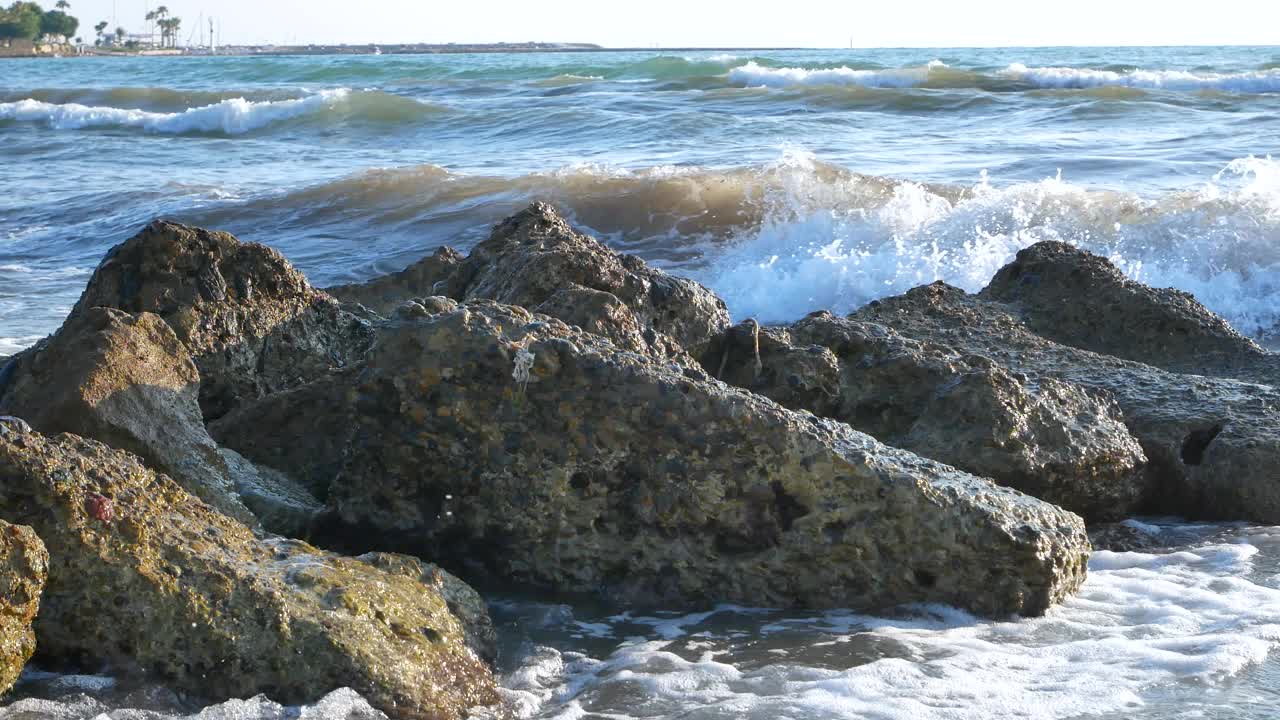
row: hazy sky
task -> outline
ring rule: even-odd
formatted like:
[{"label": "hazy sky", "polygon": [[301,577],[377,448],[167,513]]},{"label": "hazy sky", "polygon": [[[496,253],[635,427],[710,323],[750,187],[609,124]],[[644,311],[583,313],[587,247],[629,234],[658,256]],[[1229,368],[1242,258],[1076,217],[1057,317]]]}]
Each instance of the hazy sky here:
[{"label": "hazy sky", "polygon": [[[1280,44],[1280,4],[1274,0],[1062,0],[1051,2],[1032,0],[645,0],[638,2],[610,2],[599,0],[366,0],[356,3],[345,0],[162,0],[184,22],[183,41],[202,15],[217,17],[221,43],[291,43],[568,41],[593,42],[608,46],[771,46],[848,47],[905,46],[1107,45],[1152,44]],[[97,21],[113,19],[131,31],[142,31],[148,0],[71,0],[86,36]]]}]

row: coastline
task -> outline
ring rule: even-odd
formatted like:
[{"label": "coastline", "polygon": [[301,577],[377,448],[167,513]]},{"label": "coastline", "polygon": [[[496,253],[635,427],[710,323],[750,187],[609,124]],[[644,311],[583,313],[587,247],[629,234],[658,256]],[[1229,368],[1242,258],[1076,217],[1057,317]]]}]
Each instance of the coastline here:
[{"label": "coastline", "polygon": [[587,44],[547,44],[541,43],[519,44],[459,44],[413,44],[307,45],[273,46],[269,45],[229,46],[212,51],[207,48],[182,48],[166,50],[114,51],[86,46],[81,53],[73,46],[64,46],[66,54],[38,52],[30,54],[0,54],[0,58],[65,57],[170,57],[319,56],[387,55],[577,53],[686,52],[767,52],[797,50],[801,48],[780,47],[604,47]]}]

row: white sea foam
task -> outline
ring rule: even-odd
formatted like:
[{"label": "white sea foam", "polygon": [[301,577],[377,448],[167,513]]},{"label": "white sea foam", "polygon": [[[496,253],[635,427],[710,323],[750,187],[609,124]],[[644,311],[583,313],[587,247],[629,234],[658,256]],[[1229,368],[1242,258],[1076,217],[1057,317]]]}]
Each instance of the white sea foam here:
[{"label": "white sea foam", "polygon": [[[781,619],[719,642],[719,650],[698,651],[693,644],[664,637],[628,639],[602,659],[541,648],[503,682],[512,697],[521,699],[520,717],[578,717],[589,709],[593,716],[623,718],[675,715],[703,718],[868,718],[888,720],[1054,720],[1084,716],[1169,717],[1159,711],[1143,713],[1149,703],[1173,703],[1189,717],[1204,717],[1225,692],[1243,692],[1233,680],[1280,645],[1280,591],[1248,580],[1258,548],[1241,542],[1204,546],[1167,554],[1095,553],[1083,591],[1042,618],[999,622],[981,620],[954,609],[930,606],[911,616],[891,619],[837,611],[814,617]],[[788,653],[744,653],[743,637],[769,638],[786,638]],[[858,661],[856,648],[880,648],[878,661]],[[830,662],[846,654],[845,668]]]},{"label": "white sea foam", "polygon": [[321,91],[304,98],[278,101],[254,102],[239,98],[226,100],[215,104],[173,113],[163,113],[132,109],[90,106],[78,104],[54,104],[30,99],[0,104],[0,119],[44,123],[56,129],[76,129],[106,127],[138,128],[157,133],[176,134],[195,132],[220,132],[228,134],[241,134],[285,120],[332,107],[350,96],[348,88]]},{"label": "white sea foam", "polygon": [[1177,70],[1149,70],[1137,69],[1123,72],[1063,67],[1030,67],[1015,63],[1004,69],[1002,75],[1046,88],[1069,88],[1078,89],[1110,86],[1179,91],[1214,90],[1247,93],[1280,92],[1280,70],[1272,70],[1237,73],[1199,73]]},{"label": "white sea foam", "polygon": [[783,162],[782,185],[760,201],[767,205],[764,222],[741,233],[731,243],[707,246],[706,266],[697,277],[724,298],[735,318],[755,317],[766,322],[789,322],[819,308],[848,313],[868,302],[938,280],[976,292],[1021,249],[1042,240],[1065,240],[1110,258],[1128,275],[1147,284],[1185,289],[1245,333],[1262,336],[1275,332],[1280,314],[1280,164],[1270,158],[1246,158],[1235,161],[1197,188],[1152,199],[1121,193],[1091,191],[1058,177],[997,188],[984,176],[970,189],[945,193],[913,182],[899,183],[886,193],[881,182],[869,191],[866,178],[821,179],[809,157],[793,152]]},{"label": "white sea foam", "polygon": [[938,61],[934,61],[923,67],[882,70],[862,70],[845,67],[821,69],[809,69],[796,67],[774,68],[760,65],[753,61],[732,69],[728,75],[731,83],[748,87],[764,87],[783,88],[796,86],[853,85],[876,88],[902,88],[918,86],[928,81],[930,70],[947,66]]}]

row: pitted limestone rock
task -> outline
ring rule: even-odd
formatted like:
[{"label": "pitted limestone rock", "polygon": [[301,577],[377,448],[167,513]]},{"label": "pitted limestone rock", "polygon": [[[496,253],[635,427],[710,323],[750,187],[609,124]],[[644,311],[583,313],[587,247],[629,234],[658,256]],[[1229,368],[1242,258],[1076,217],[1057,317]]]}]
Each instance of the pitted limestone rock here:
[{"label": "pitted limestone rock", "polygon": [[[365,364],[242,409],[214,429],[221,440],[257,461],[319,473],[310,484],[329,483],[330,540],[355,548],[376,544],[440,557],[468,577],[568,591],[606,592],[636,603],[731,601],[770,606],[885,608],[912,601],[942,601],[986,614],[1038,614],[1073,591],[1084,577],[1088,546],[1079,517],[1060,508],[873,440],[845,425],[786,410],[765,398],[679,371],[649,356],[619,349],[607,340],[518,308],[479,301],[386,325]],[[325,411],[346,417],[349,435],[317,437],[303,420]],[[269,436],[252,431],[263,422],[274,428]]]},{"label": "pitted limestone rock", "polygon": [[1145,458],[1137,441],[1130,435],[1113,400],[1051,378],[1032,384],[986,358],[903,337],[885,325],[837,317],[818,311],[789,327],[760,327],[752,320],[734,327],[711,344],[701,360],[706,369],[723,380],[771,398],[788,407],[843,421],[884,442],[952,465],[1067,508],[1091,520],[1122,517],[1132,511],[1143,497]]},{"label": "pitted limestone rock", "polygon": [[228,233],[210,231],[157,220],[137,235],[111,250],[96,270],[72,315],[100,306],[121,309],[129,313],[154,312],[168,323],[192,356],[201,374],[200,404],[206,418],[216,418],[248,400],[297,385],[355,361],[366,351],[371,334],[366,324],[343,310],[334,299],[316,289],[276,251],[260,244],[242,243]]},{"label": "pitted limestone rock", "polygon": [[871,304],[851,316],[855,319],[889,325],[904,336],[985,356],[1034,382],[1054,378],[1113,397],[1121,409],[1126,427],[1141,444],[1149,463],[1152,509],[1206,519],[1280,522],[1280,479],[1273,470],[1280,465],[1280,390],[1272,386],[1229,379],[1171,373],[1154,367],[1057,343],[1034,333],[1013,309],[938,282]]},{"label": "pitted limestone rock", "polygon": [[441,587],[283,538],[260,539],[243,525],[207,507],[167,477],[148,470],[131,455],[73,435],[51,437],[10,429],[0,435],[0,507],[9,519],[32,526],[43,538],[50,555],[49,577],[36,627],[40,658],[49,666],[111,667],[144,673],[177,688],[213,698],[246,697],[261,693],[290,704],[313,701],[338,687],[351,687],[393,718],[462,718],[472,706],[493,704],[498,699],[491,671],[467,645],[463,626],[449,610]]},{"label": "pitted limestone rock", "polygon": [[48,573],[48,555],[42,542],[31,528],[0,521],[0,697],[11,688],[36,648],[36,637],[32,625],[38,611],[42,592]]},{"label": "pitted limestone rock", "polygon": [[9,384],[0,391],[0,415],[18,415],[42,433],[73,432],[137,454],[154,468],[168,474],[194,495],[241,521],[254,525],[254,518],[237,497],[225,463],[203,425],[198,400],[200,376],[185,346],[159,316],[145,312],[135,315],[106,307],[91,307],[70,316],[58,332],[16,357]]}]

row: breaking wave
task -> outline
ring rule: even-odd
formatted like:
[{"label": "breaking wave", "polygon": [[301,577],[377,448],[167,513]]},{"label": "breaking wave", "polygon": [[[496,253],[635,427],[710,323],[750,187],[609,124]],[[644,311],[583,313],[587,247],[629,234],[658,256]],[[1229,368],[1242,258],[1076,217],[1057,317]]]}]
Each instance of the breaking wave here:
[{"label": "breaking wave", "polygon": [[1179,70],[1149,70],[1137,69],[1120,72],[1110,70],[1080,69],[1064,67],[1046,67],[1030,68],[1021,64],[1012,64],[1001,73],[1005,76],[1026,82],[1042,88],[1058,88],[1081,89],[1100,87],[1123,87],[1158,90],[1183,91],[1214,90],[1243,93],[1263,93],[1280,92],[1280,70],[1268,70],[1240,73],[1196,73]]},{"label": "breaking wave", "polygon": [[[354,92],[345,88],[318,91],[299,98],[255,101],[240,97],[225,99],[207,105],[171,112],[160,112],[129,107],[91,106],[74,102],[56,103],[30,98],[0,104],[0,120],[39,123],[58,130],[74,130],[96,128],[129,128],[164,134],[217,133],[236,136],[297,118],[325,117],[336,120],[357,119],[375,122],[395,123],[416,120],[441,112],[443,108],[381,91]],[[147,89],[140,95],[172,100],[174,91]]]},{"label": "breaking wave", "polygon": [[[465,249],[485,236],[490,225],[533,199],[551,201],[612,245],[704,282],[725,299],[735,317],[782,323],[819,309],[848,313],[870,301],[938,280],[976,292],[1021,249],[1043,240],[1062,240],[1107,256],[1130,276],[1146,283],[1188,290],[1242,331],[1268,342],[1280,322],[1280,164],[1269,158],[1242,158],[1194,186],[1150,197],[1080,186],[1060,177],[1001,186],[984,176],[971,186],[927,184],[855,173],[800,152],[768,164],[723,170],[685,167],[659,167],[635,171],[588,165],[510,178],[456,174],[436,166],[371,171],[291,192],[212,209],[187,218],[195,223],[251,232],[250,237],[288,237],[280,248],[322,282],[347,281],[406,265],[433,245],[448,243]],[[363,261],[330,238],[368,236],[367,227],[379,227],[385,240],[367,241],[359,247]],[[404,241],[425,236],[434,238],[426,244]]]}]

